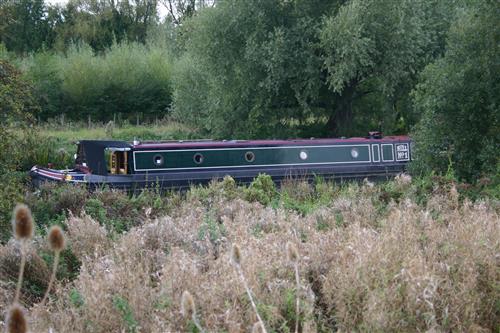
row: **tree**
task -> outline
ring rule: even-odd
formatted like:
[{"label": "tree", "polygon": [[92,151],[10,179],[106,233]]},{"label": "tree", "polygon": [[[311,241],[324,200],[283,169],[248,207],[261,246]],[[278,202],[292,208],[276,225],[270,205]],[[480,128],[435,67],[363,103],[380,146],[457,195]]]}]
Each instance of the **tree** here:
[{"label": "tree", "polygon": [[49,47],[52,45],[47,45],[48,38],[53,37],[51,28],[47,20],[47,8],[43,0],[0,0],[0,16],[1,20],[0,27],[0,42],[4,43],[8,50],[20,53],[25,53],[38,50],[44,45]]},{"label": "tree", "polygon": [[195,13],[201,9],[208,7],[212,7],[216,5],[216,0],[160,0],[160,3],[167,9],[169,18],[175,25],[179,25],[186,19],[193,17]]},{"label": "tree", "polygon": [[156,24],[158,20],[156,0],[124,0],[120,1],[110,0],[76,0],[68,3],[61,13],[63,19],[61,24],[57,27],[59,48],[65,49],[70,43],[85,43],[91,45],[94,51],[101,52],[108,48],[115,43],[121,43],[122,41],[146,43],[147,33],[150,27]]},{"label": "tree", "polygon": [[35,114],[39,111],[39,108],[34,97],[31,84],[22,77],[21,72],[5,60],[0,60],[0,126],[9,126],[18,123],[23,123],[31,120]]},{"label": "tree", "polygon": [[26,141],[28,141],[30,132],[27,126],[33,120],[33,116],[40,110],[33,95],[30,83],[25,80],[17,69],[5,60],[0,60],[0,136],[3,140],[0,140],[0,179],[3,174],[18,169],[24,158],[23,154],[26,154]]},{"label": "tree", "polygon": [[[416,82],[417,73],[442,50],[441,30],[446,29],[446,20],[440,25],[445,11],[450,9],[436,1],[363,1],[359,0],[345,1],[300,0],[292,1],[270,0],[242,1],[233,0],[218,3],[214,8],[207,8],[181,26],[186,51],[176,74],[177,90],[174,94],[174,109],[179,119],[190,121],[203,131],[220,137],[241,136],[249,137],[346,135],[361,134],[389,118],[384,128],[394,130],[399,117],[389,116],[409,107],[407,101],[409,92]],[[189,87],[195,75],[198,79],[197,85]]]},{"label": "tree", "polygon": [[426,67],[421,76],[420,81],[414,93],[415,108],[424,115],[415,132],[415,140],[417,144],[418,165],[426,169],[447,170],[450,162],[456,173],[460,178],[472,180],[487,172],[495,172],[499,164],[500,134],[500,81],[498,77],[500,70],[499,56],[500,52],[500,29],[498,25],[500,6],[497,1],[480,1],[472,3],[460,12],[457,19],[452,25],[448,34],[445,55]]},{"label": "tree", "polygon": [[[397,105],[405,100],[416,81],[417,75],[430,60],[443,51],[443,36],[447,29],[453,9],[447,1],[408,0],[394,1],[387,0],[352,0],[341,7],[337,15],[327,16],[320,33],[321,46],[324,51],[324,65],[327,70],[327,81],[330,88],[341,96],[329,120],[329,128],[334,132],[338,132],[340,127],[352,124],[354,116],[355,102],[360,99],[365,103],[371,101],[365,96],[376,94],[383,103],[371,104],[380,110],[371,110],[371,117],[382,120],[383,114],[380,109],[387,109],[393,116],[393,121],[399,121],[403,117],[412,117],[410,104]],[[404,130],[408,131],[408,124],[406,124]]]}]

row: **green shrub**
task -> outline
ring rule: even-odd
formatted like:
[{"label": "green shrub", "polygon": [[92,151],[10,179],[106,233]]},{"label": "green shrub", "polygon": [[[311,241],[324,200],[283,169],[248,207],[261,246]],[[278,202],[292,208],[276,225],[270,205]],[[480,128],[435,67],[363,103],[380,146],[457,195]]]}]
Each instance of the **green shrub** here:
[{"label": "green shrub", "polygon": [[204,219],[202,224],[199,229],[198,234],[198,239],[203,240],[206,236],[214,245],[224,236],[226,236],[226,232],[225,227],[223,223],[219,223],[212,214],[207,214]]},{"label": "green shrub", "polygon": [[277,196],[276,186],[271,177],[271,176],[263,174],[259,174],[248,187],[244,189],[244,195],[246,200],[251,201],[257,201],[264,205],[270,204]]},{"label": "green shrub", "polygon": [[43,108],[40,115],[43,120],[56,116],[58,112],[66,114],[68,119],[79,120],[85,120],[89,117],[94,120],[107,121],[118,115],[131,121],[161,118],[167,115],[171,99],[170,66],[170,55],[163,49],[153,45],[147,46],[137,43],[123,44],[114,45],[102,55],[95,55],[90,46],[84,44],[71,46],[65,56],[54,54],[44,54],[35,56],[32,60],[27,62],[27,74],[35,83]]},{"label": "green shrub", "polygon": [[49,227],[54,224],[59,224],[63,223],[69,212],[75,215],[81,214],[89,195],[85,187],[72,184],[44,183],[36,193],[28,192],[24,200],[31,209],[38,228],[42,230]]},{"label": "green shrub", "polygon": [[26,176],[24,173],[16,172],[8,172],[0,175],[0,243],[6,242],[11,236],[12,227],[11,226],[12,212],[14,207],[17,202],[21,202],[24,196],[24,184],[26,180]]},{"label": "green shrub", "polygon": [[126,326],[127,332],[132,333],[136,332],[139,326],[138,322],[135,318],[133,311],[126,299],[116,294],[113,298],[113,305],[117,311],[118,310],[122,317],[122,319]]}]

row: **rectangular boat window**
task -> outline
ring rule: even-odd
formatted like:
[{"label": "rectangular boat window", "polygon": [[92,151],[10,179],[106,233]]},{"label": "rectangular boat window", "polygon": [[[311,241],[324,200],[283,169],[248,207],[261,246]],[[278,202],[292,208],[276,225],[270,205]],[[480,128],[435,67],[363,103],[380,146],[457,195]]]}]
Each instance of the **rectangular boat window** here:
[{"label": "rectangular boat window", "polygon": [[385,162],[390,162],[394,161],[393,144],[382,144],[382,161]]},{"label": "rectangular boat window", "polygon": [[373,162],[380,162],[380,149],[378,144],[374,144],[373,146],[372,144],[372,150]]},{"label": "rectangular boat window", "polygon": [[108,173],[113,174],[124,175],[128,173],[128,152],[121,150],[113,150],[109,149],[111,150],[107,150],[106,156],[108,159],[109,166],[108,169]]},{"label": "rectangular boat window", "polygon": [[75,164],[80,165],[85,165],[86,163],[85,151],[83,145],[80,143],[78,143],[77,148],[77,152],[75,158]]}]

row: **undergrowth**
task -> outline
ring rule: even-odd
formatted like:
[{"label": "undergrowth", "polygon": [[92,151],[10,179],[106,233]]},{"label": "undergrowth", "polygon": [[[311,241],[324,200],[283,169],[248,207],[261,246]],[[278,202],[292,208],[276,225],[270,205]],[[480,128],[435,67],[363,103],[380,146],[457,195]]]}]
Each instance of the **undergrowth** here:
[{"label": "undergrowth", "polygon": [[[52,265],[53,255],[36,236],[28,257],[21,296],[36,331],[79,332],[89,331],[100,332],[119,331],[132,332],[199,331],[198,325],[205,331],[250,331],[257,320],[255,313],[259,313],[268,332],[293,332],[297,323],[300,332],[361,331],[498,331],[500,319],[499,299],[500,205],[495,196],[468,197],[470,189],[448,177],[432,175],[428,178],[414,179],[404,174],[386,182],[331,183],[318,178],[310,182],[289,179],[277,186],[262,174],[249,186],[239,185],[230,177],[182,192],[159,193],[153,189],[133,195],[106,189],[91,193],[80,187],[47,185],[23,198],[32,209],[38,234],[43,235],[51,225],[61,225],[68,236],[68,247],[62,252],[55,287],[47,305],[36,305],[47,283],[48,268]],[[0,306],[6,307],[12,294],[17,272],[15,243],[0,244],[2,295]],[[256,306],[254,311],[240,278],[229,261],[232,244],[238,244],[244,254],[239,267]],[[195,320],[181,320],[180,299],[186,289],[191,293],[196,305]],[[301,258],[298,262],[298,285],[284,246],[290,242],[296,244]],[[298,316],[295,307],[297,298],[301,307]]]}]

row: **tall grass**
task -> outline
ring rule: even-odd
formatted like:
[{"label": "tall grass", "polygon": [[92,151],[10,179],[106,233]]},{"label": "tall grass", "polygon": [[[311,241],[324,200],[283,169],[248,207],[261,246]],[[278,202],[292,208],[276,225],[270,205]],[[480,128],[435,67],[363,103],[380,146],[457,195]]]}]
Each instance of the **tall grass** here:
[{"label": "tall grass", "polygon": [[[247,190],[226,179],[204,188],[195,188],[184,195],[170,197],[171,210],[157,211],[156,200],[143,200],[143,209],[133,206],[119,206],[115,214],[132,214],[134,210],[150,210],[129,227],[117,232],[108,227],[110,217],[69,216],[62,221],[67,233],[68,247],[81,265],[73,279],[61,280],[55,286],[51,303],[29,309],[34,331],[81,332],[126,331],[140,327],[141,331],[155,332],[195,330],[198,325],[207,331],[251,331],[257,319],[255,308],[269,331],[295,331],[299,320],[298,332],[367,331],[409,332],[426,331],[498,331],[500,319],[498,304],[500,297],[498,255],[500,251],[500,207],[497,200],[470,201],[461,197],[453,182],[436,182],[422,193],[421,184],[405,176],[380,184],[346,184],[341,186],[320,182],[312,185],[295,183],[289,188],[277,190],[272,200],[265,205],[248,197]],[[192,325],[181,319],[181,298],[187,289],[197,298],[195,311],[188,311],[198,322]],[[231,246],[238,243],[245,252],[244,265],[240,266],[247,288],[243,285],[230,260]],[[116,203],[127,199],[112,193],[100,193],[101,198]],[[308,205],[312,197],[321,198],[321,202],[303,210],[298,203]],[[0,247],[0,260],[10,253],[11,243]],[[253,184],[252,191],[265,191],[262,180]],[[300,245],[300,261],[291,247],[288,242]],[[101,209],[114,209],[116,205],[105,204]],[[291,269],[290,264],[300,264],[300,269]],[[2,285],[8,295],[12,287]],[[42,247],[35,241],[34,248],[40,251]],[[298,193],[308,188],[308,196]],[[254,301],[253,306],[248,296],[249,290]],[[300,310],[295,306],[300,296]],[[288,256],[283,255],[288,247]]]}]

